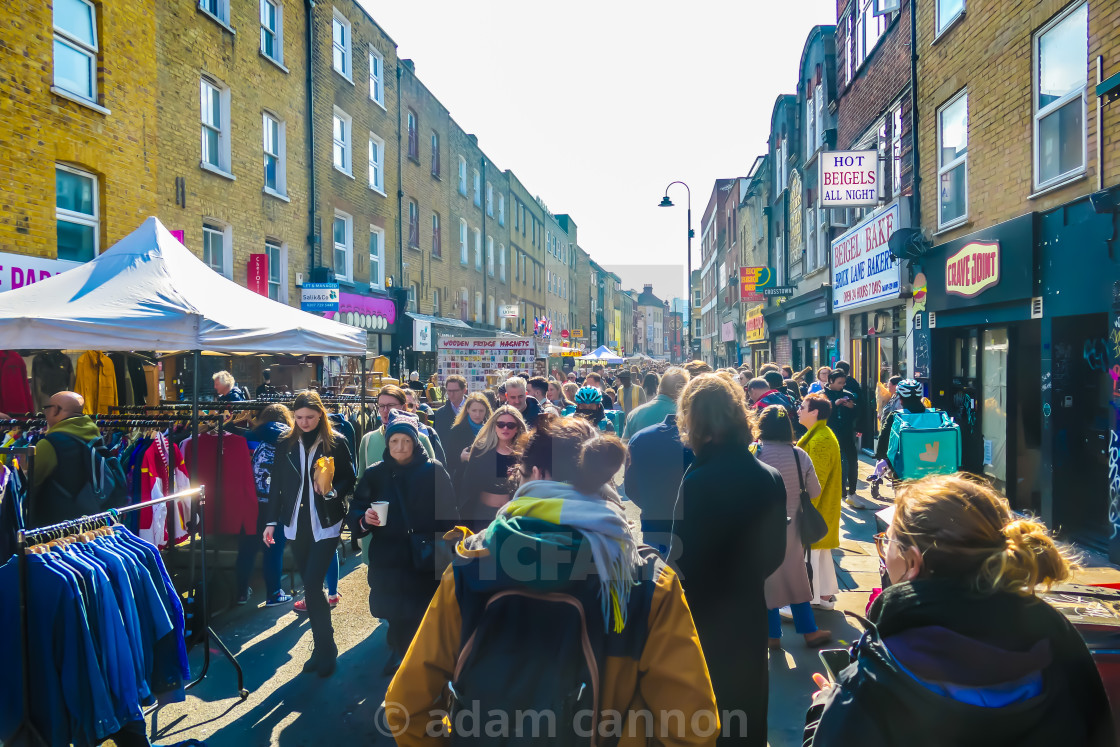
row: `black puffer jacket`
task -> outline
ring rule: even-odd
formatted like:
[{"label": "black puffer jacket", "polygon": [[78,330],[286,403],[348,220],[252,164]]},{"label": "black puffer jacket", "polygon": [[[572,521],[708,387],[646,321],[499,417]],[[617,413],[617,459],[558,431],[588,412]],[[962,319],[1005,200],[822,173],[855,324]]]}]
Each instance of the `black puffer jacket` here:
[{"label": "black puffer jacket", "polygon": [[[292,516],[301,485],[307,478],[307,470],[311,469],[313,459],[301,473],[301,455],[302,443],[298,440],[293,442],[281,441],[277,444],[271,471],[271,482],[266,510],[267,522],[283,526],[288,524]],[[314,457],[326,456],[334,458],[335,470],[333,485],[334,496],[328,498],[318,494],[314,494],[313,507],[317,512],[320,525],[324,527],[332,526],[346,518],[347,506],[346,499],[354,488],[356,476],[351,454],[345,438],[336,432],[332,448],[325,454],[321,448],[316,450]]]},{"label": "black puffer jacket", "polygon": [[869,614],[874,624],[855,647],[856,662],[842,671],[823,703],[810,708],[804,744],[822,747],[838,745],[930,747],[975,747],[1080,745],[1116,745],[1114,727],[1103,684],[1083,639],[1063,615],[1040,599],[1007,593],[979,595],[951,580],[921,579],[889,587],[875,602]]}]

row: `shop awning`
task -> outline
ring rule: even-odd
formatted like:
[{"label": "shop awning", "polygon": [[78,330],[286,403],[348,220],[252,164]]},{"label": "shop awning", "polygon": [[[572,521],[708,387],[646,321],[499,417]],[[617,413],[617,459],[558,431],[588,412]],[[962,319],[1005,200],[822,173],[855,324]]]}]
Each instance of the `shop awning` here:
[{"label": "shop awning", "polygon": [[473,332],[477,331],[467,323],[459,319],[439,317],[413,312],[406,312],[406,316],[418,321],[430,323],[434,325]]},{"label": "shop awning", "polygon": [[213,271],[170,233],[157,218],[149,217],[140,227],[98,257],[71,270],[22,288],[0,293],[0,337],[8,349],[71,349],[113,351],[151,350],[165,352],[200,350],[226,354],[245,353],[359,355],[366,354],[366,331],[284,305],[256,293]]}]

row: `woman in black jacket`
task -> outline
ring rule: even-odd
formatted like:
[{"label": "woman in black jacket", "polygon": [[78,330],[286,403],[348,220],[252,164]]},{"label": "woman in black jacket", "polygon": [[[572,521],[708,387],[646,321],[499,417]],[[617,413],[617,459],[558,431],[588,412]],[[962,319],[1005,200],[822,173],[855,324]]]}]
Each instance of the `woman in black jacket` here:
[{"label": "woman in black jacket", "polygon": [[[297,395],[292,409],[296,426],[277,445],[272,467],[266,526],[263,533],[263,542],[271,548],[278,525],[284,533],[300,571],[315,645],[313,654],[303,669],[304,673],[315,671],[326,678],[335,672],[337,654],[328,602],[323,591],[324,580],[338,544],[342,523],[346,516],[346,499],[357,481],[347,441],[332,430],[328,415],[318,394],[312,390]],[[323,463],[323,458],[333,458],[333,468]]]},{"label": "woman in black jacket", "polygon": [[1034,595],[1037,587],[1061,582],[1070,575],[1070,563],[1039,522],[1012,518],[1007,502],[988,486],[959,475],[940,475],[910,483],[898,497],[890,529],[875,540],[891,584],[872,604],[869,616],[872,626],[854,649],[856,661],[839,672],[836,685],[825,684],[808,716],[805,745],[885,745],[980,747],[1039,745],[1116,745],[1115,731],[1106,692],[1084,640],[1062,614]]},{"label": "woman in black jacket", "polygon": [[497,409],[481,429],[469,450],[464,450],[466,458],[456,490],[459,502],[459,513],[463,524],[473,532],[481,532],[493,521],[499,509],[509,501],[516,487],[510,476],[510,469],[518,465],[514,446],[517,439],[528,430],[525,421],[517,409],[508,404]]},{"label": "woman in black jacket", "polygon": [[[436,568],[434,551],[426,560],[417,557],[417,543],[425,540],[435,547],[444,533],[457,524],[456,502],[450,479],[442,464],[429,458],[419,442],[418,420],[408,413],[392,410],[385,431],[387,444],[383,459],[366,470],[358,484],[347,520],[355,536],[371,535],[367,557],[370,613],[386,622],[390,656],[382,673],[389,677],[399,666],[437,588],[444,568]],[[371,507],[376,502],[387,502],[388,506]]]},{"label": "woman in black jacket", "polygon": [[669,558],[675,558],[708,665],[724,729],[720,744],[767,745],[768,664],[768,627],[764,583],[782,564],[785,556],[786,522],[786,489],[780,472],[758,460],[749,449],[752,437],[743,388],[730,377],[716,374],[694,377],[681,393],[678,423],[686,444],[695,452],[695,459],[683,477]]},{"label": "woman in black jacket", "polygon": [[461,453],[470,447],[493,413],[486,396],[478,392],[467,395],[447,434],[440,434],[445,435],[447,462],[445,466],[453,481],[457,483],[464,461]]}]

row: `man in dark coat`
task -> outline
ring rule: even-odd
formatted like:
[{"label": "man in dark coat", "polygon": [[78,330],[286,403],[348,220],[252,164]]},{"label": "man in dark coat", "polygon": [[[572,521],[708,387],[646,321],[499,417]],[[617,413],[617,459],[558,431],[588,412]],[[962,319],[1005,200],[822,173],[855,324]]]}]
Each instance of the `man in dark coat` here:
[{"label": "man in dark coat", "polygon": [[455,419],[463,405],[467,392],[467,382],[463,376],[455,374],[447,377],[444,384],[447,400],[443,405],[436,410],[432,420],[433,427],[445,441],[450,433]]},{"label": "man in dark coat", "polygon": [[681,484],[681,520],[677,523],[669,560],[679,571],[710,670],[723,728],[720,744],[744,744],[766,747],[767,735],[768,671],[768,632],[764,582],[784,560],[786,531],[785,488],[781,473],[757,460],[748,447],[750,436],[742,388],[719,377],[702,376],[690,382],[682,395],[679,421],[683,431],[696,430],[687,437],[696,455]]},{"label": "man in dark coat", "polygon": [[671,413],[660,423],[639,430],[628,442],[629,460],[625,470],[624,489],[626,497],[640,507],[643,541],[656,549],[664,558],[674,529],[673,523],[679,488],[685,471],[694,459],[693,452],[682,444],[677,423],[677,413]]}]

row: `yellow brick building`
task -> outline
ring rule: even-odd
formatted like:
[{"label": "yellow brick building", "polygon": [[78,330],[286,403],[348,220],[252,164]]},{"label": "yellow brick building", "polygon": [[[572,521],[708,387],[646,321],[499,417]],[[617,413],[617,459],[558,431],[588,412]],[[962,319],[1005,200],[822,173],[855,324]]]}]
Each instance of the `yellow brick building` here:
[{"label": "yellow brick building", "polygon": [[[71,0],[51,4],[16,0],[5,5],[0,34],[5,41],[0,51],[0,173],[4,198],[0,210],[0,251],[42,258],[88,261],[135,229],[148,216],[157,213],[155,185],[158,157],[156,115],[155,3]],[[0,290],[10,289],[12,278],[6,265],[0,281]]]}]

